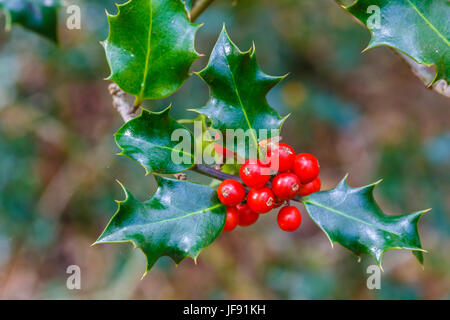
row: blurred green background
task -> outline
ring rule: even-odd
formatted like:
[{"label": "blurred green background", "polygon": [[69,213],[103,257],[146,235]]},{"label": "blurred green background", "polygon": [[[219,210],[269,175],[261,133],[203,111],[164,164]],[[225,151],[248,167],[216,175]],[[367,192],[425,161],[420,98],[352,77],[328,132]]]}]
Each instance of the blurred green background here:
[{"label": "blurred green background", "polygon": [[[385,256],[380,290],[368,290],[366,268],[375,262],[365,255],[359,263],[353,254],[338,245],[332,250],[326,237],[312,222],[302,208],[303,225],[296,233],[284,233],[276,226],[276,213],[266,214],[253,226],[222,235],[200,255],[197,266],[189,258],[177,267],[169,258],[162,258],[144,279],[140,280],[145,268],[145,256],[129,244],[91,246],[116,210],[114,199],[124,198],[116,179],[120,180],[142,201],[154,192],[155,182],[138,164],[118,155],[112,134],[121,126],[122,120],[112,107],[105,79],[109,71],[100,41],[106,38],[108,31],[105,8],[112,13],[116,11],[113,0],[69,1],[81,6],[83,29],[70,31],[65,28],[66,10],[60,10],[59,48],[43,38],[16,26],[10,33],[0,31],[0,299],[83,299],[87,298],[188,299],[450,299],[450,100],[425,88],[395,53],[387,48],[376,48],[361,55],[370,35],[332,0],[218,0],[196,21],[205,25],[198,31],[197,50],[206,55],[196,62],[191,70],[199,70],[204,66],[224,21],[233,40],[243,49],[248,49],[254,40],[261,68],[271,75],[291,74],[267,96],[271,104],[282,114],[293,113],[284,126],[283,140],[293,145],[297,152],[312,152],[321,160],[323,188],[330,189],[348,172],[350,186],[364,185],[384,178],[376,190],[376,198],[387,213],[398,214],[433,208],[421,221],[419,228],[426,253],[424,271],[408,251],[391,250]],[[146,101],[146,107],[159,111],[172,102],[174,117],[195,117],[185,109],[204,105],[208,97],[207,86],[193,75],[174,96],[161,101]],[[66,268],[70,265],[80,265],[82,290],[68,290]]]}]

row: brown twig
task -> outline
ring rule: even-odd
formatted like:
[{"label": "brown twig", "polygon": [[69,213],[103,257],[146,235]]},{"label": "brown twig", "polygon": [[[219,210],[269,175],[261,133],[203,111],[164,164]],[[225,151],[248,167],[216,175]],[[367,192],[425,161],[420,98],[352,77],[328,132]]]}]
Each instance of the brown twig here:
[{"label": "brown twig", "polygon": [[199,1],[195,3],[194,7],[191,9],[190,14],[190,18],[191,22],[193,22],[209,7],[214,0],[199,0]]},{"label": "brown twig", "polygon": [[445,80],[441,79],[435,82],[433,85],[429,86],[429,85],[434,79],[436,71],[431,67],[425,66],[427,65],[417,63],[416,61],[405,54],[398,51],[394,50],[410,67],[415,75],[423,82],[425,86],[429,87],[436,92],[450,98],[450,86]]},{"label": "brown twig", "polygon": [[108,88],[111,95],[113,99],[113,106],[119,113],[125,122],[126,122],[138,116],[139,111],[139,107],[135,106],[127,101],[128,97],[129,98],[127,94],[119,88],[117,84],[111,83]]},{"label": "brown twig", "polygon": [[[220,180],[224,180],[231,179],[236,180],[242,183],[242,181],[240,177],[228,174],[218,170],[213,167],[199,164],[198,164],[194,166],[191,170],[196,172],[214,179]],[[298,196],[293,199],[295,201],[302,202],[302,197]],[[271,182],[268,182],[265,186],[271,188]],[[246,187],[246,188],[248,192],[250,188]]]}]

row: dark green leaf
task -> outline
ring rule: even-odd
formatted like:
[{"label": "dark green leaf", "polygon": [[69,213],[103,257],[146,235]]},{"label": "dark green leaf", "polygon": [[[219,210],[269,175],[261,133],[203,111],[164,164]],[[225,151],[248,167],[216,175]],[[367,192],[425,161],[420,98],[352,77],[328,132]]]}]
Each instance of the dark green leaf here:
[{"label": "dark green leaf", "polygon": [[[346,9],[368,27],[372,35],[368,48],[384,45],[397,49],[411,57],[419,63],[429,66],[434,65],[437,71],[434,81],[443,79],[450,83],[450,2],[446,0],[434,0],[430,1],[418,0],[358,0]],[[378,26],[375,19],[376,9],[375,5],[380,9],[380,17]]]},{"label": "dark green leaf", "polygon": [[121,242],[131,242],[145,253],[147,260],[147,273],[161,256],[170,256],[178,265],[185,257],[190,257],[195,260],[201,251],[215,240],[221,232],[225,224],[226,212],[224,205],[220,203],[214,190],[206,186],[191,182],[176,180],[155,176],[159,186],[155,194],[144,202],[138,202],[125,187],[126,200],[119,202],[119,209],[95,244]]},{"label": "dark green leaf", "polygon": [[7,19],[7,27],[8,29],[13,22],[42,35],[55,42],[57,42],[57,12],[61,4],[60,0],[0,0],[0,8],[6,13]]},{"label": "dark green leaf", "polygon": [[427,210],[399,216],[386,216],[374,200],[373,189],[378,183],[358,188],[352,188],[348,186],[345,177],[335,189],[315,193],[306,198],[304,202],[306,208],[313,221],[326,233],[332,245],[334,241],[347,248],[359,256],[364,253],[369,254],[374,257],[380,267],[383,255],[389,249],[401,249],[412,250],[422,265],[423,263],[422,249],[418,232],[417,225],[420,218]]},{"label": "dark green leaf", "polygon": [[[210,99],[206,106],[193,110],[209,117],[212,121],[213,127],[223,131],[227,129],[242,129],[249,132],[249,143],[246,147],[241,143],[234,148],[240,156],[248,157],[248,148],[257,148],[260,137],[259,129],[274,130],[279,131],[285,119],[279,116],[277,112],[271,108],[266,99],[268,91],[281,81],[284,77],[275,77],[267,75],[260,70],[257,63],[254,45],[248,52],[241,52],[237,46],[231,41],[224,28],[213,50],[207,67],[197,74],[210,86]],[[272,137],[269,132],[266,138]]]},{"label": "dark green leaf", "polygon": [[[122,150],[121,155],[127,156],[139,162],[145,169],[147,173],[155,173],[168,174],[181,172],[191,168],[194,164],[194,157],[193,152],[194,140],[190,131],[169,116],[171,107],[170,106],[161,112],[151,112],[143,109],[142,114],[138,117],[131,120],[126,123],[116,132],[115,137],[116,142]],[[186,149],[179,145],[183,138],[188,143]],[[176,135],[171,136],[176,130]]]},{"label": "dark green leaf", "polygon": [[122,90],[137,97],[137,105],[145,99],[158,99],[166,97],[178,89],[188,76],[189,68],[198,56],[194,47],[194,39],[198,26],[189,22],[183,3],[179,0],[132,0],[122,5],[118,5],[119,13],[115,16],[108,15],[110,30],[109,37],[104,43],[107,59],[111,69],[111,75],[109,79],[117,83]]}]

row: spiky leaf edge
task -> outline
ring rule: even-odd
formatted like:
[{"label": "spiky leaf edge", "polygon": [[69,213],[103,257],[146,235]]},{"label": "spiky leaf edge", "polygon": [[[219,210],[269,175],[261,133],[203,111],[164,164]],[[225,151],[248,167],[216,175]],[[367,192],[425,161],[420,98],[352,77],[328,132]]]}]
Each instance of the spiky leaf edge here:
[{"label": "spiky leaf edge", "polygon": [[[424,264],[423,253],[428,253],[428,251],[422,248],[412,248],[392,247],[384,250],[381,254],[379,261],[377,258],[370,254],[375,260],[379,268],[383,271],[382,264],[382,258],[386,252],[392,249],[397,249],[410,250],[424,269]],[[348,174],[346,174],[342,180],[337,184],[335,188],[329,190],[319,191],[324,192],[330,191],[337,188],[342,184],[344,184],[350,188],[355,189],[364,189],[371,188],[372,194],[374,189],[383,180],[381,179],[375,182],[362,187],[354,188],[350,187],[347,182]],[[332,240],[328,232],[315,222],[315,220],[310,217],[313,222],[318,228],[324,232],[328,239],[332,248],[334,249],[334,242],[338,243],[344,248],[348,250],[359,258],[361,256],[356,255],[351,249],[345,246],[338,241]],[[431,210],[431,208],[423,210],[414,212],[406,215],[417,215],[415,222],[415,230],[419,235],[418,228],[418,224],[420,220],[423,215]],[[308,196],[302,198],[302,202],[305,206],[305,209],[309,216],[309,213],[305,204],[308,203]],[[309,202],[311,205],[315,205],[315,203]]]}]

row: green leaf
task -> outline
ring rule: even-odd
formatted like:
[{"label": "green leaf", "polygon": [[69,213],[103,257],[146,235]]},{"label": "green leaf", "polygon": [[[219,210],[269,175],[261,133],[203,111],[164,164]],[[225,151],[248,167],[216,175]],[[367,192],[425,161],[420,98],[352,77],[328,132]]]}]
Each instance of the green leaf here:
[{"label": "green leaf", "polygon": [[213,128],[223,131],[227,129],[242,129],[250,134],[248,136],[249,144],[235,144],[234,150],[243,157],[248,157],[249,148],[258,148],[258,143],[261,138],[259,130],[264,129],[269,130],[274,129],[278,131],[275,135],[268,132],[266,139],[278,134],[284,121],[287,117],[283,118],[267,103],[266,96],[270,89],[280,82],[284,77],[269,76],[261,71],[257,63],[254,45],[248,52],[241,52],[237,46],[231,41],[224,27],[214,48],[207,67],[197,74],[207,83],[210,89],[210,98],[206,106],[193,110],[209,117],[212,121]]},{"label": "green leaf", "polygon": [[372,255],[380,267],[383,255],[389,249],[401,249],[412,250],[419,261],[423,265],[423,250],[421,246],[417,225],[420,218],[427,210],[399,216],[389,216],[383,213],[375,201],[373,191],[378,182],[364,187],[352,188],[348,186],[345,177],[335,189],[315,193],[309,196],[303,201],[308,212],[312,219],[327,235],[332,245],[335,241],[350,250],[358,256],[364,253]]},{"label": "green leaf", "polygon": [[[450,84],[450,2],[446,0],[434,0],[430,1],[416,0],[358,0],[353,4],[345,9],[362,22],[370,30],[372,37],[367,49],[382,45],[394,48],[406,54],[421,64],[436,67],[436,75],[432,83],[442,78]],[[375,19],[376,5],[380,10],[380,22],[378,26]]]},{"label": "green leaf", "polygon": [[[128,156],[142,165],[148,173],[170,174],[184,171],[190,168],[194,165],[194,157],[193,152],[194,140],[191,132],[172,118],[169,115],[171,107],[170,106],[161,112],[151,112],[144,109],[141,115],[127,122],[116,132],[115,137],[116,143],[122,150],[121,155]],[[187,143],[185,148],[180,144],[182,140]]]},{"label": "green leaf", "polygon": [[190,257],[196,260],[201,250],[211,244],[218,236],[224,227],[226,216],[226,210],[224,205],[220,203],[214,190],[206,186],[191,182],[176,180],[155,176],[158,183],[158,188],[154,195],[144,202],[139,202],[123,187],[126,197],[124,201],[118,202],[119,206],[117,211],[104,231],[95,244],[105,243],[130,242],[143,251],[147,258],[147,273],[155,263],[161,256],[170,256],[178,265],[185,257]]},{"label": "green leaf", "polygon": [[113,81],[124,91],[137,97],[136,104],[140,104],[144,99],[161,99],[175,92],[188,77],[190,67],[198,55],[194,47],[194,37],[199,26],[189,22],[183,3],[179,0],[131,0],[122,5],[118,5],[119,13],[114,16],[108,15],[110,30],[108,38],[103,44],[111,71],[109,79]]},{"label": "green leaf", "polygon": [[6,27],[9,29],[12,23],[18,24],[39,34],[57,43],[57,12],[61,4],[60,0],[0,0],[0,9],[6,13],[7,21]]}]

